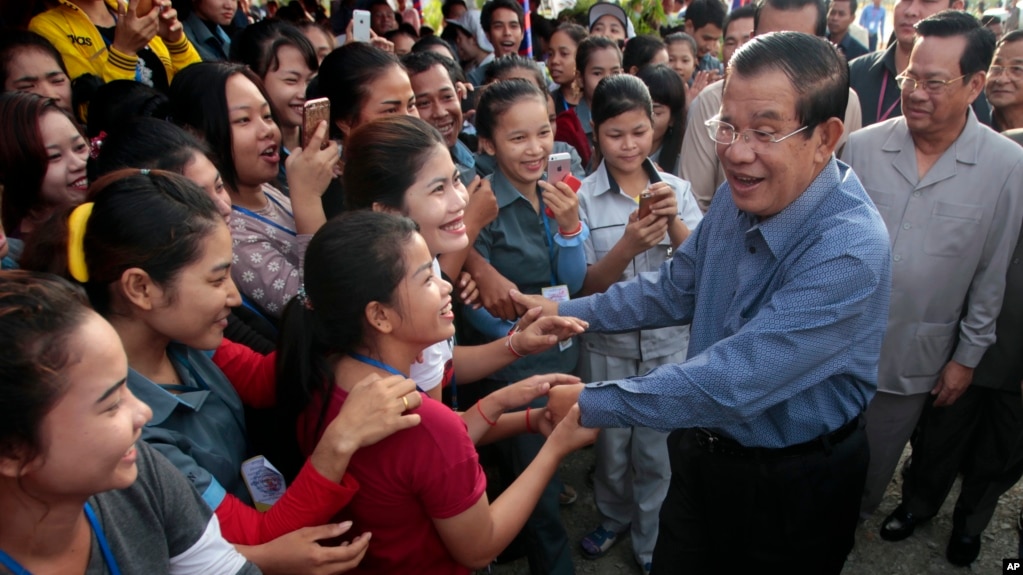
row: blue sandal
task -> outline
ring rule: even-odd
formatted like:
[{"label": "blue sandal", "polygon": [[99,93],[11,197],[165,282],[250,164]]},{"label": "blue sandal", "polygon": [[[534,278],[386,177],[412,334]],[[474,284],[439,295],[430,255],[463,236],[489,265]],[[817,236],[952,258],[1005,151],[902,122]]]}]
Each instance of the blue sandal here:
[{"label": "blue sandal", "polygon": [[594,530],[580,541],[580,546],[585,557],[590,559],[594,559],[604,556],[618,541],[621,534],[606,529],[601,525]]}]

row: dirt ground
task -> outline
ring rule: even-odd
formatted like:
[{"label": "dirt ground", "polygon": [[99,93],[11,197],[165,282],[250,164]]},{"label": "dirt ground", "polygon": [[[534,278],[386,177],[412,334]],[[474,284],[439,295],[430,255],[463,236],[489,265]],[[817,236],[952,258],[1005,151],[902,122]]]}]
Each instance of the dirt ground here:
[{"label": "dirt ground", "polygon": [[[1002,573],[1002,559],[1017,556],[1016,516],[1023,501],[1023,483],[1017,485],[1002,497],[996,514],[983,536],[981,553],[977,561],[968,568],[956,568],[945,560],[945,548],[951,529],[952,510],[958,490],[957,483],[937,518],[918,528],[913,536],[901,542],[892,543],[881,540],[878,534],[880,522],[899,502],[901,490],[900,477],[889,486],[880,510],[857,530],[855,547],[848,559],[842,575],[931,575],[973,573],[998,575]],[[633,559],[630,544],[627,539],[619,543],[603,559],[586,560],[579,552],[578,541],[596,526],[598,520],[592,492],[585,479],[587,471],[593,463],[593,449],[585,449],[570,456],[562,465],[562,480],[578,489],[579,497],[575,504],[562,508],[562,515],[572,543],[576,572],[580,574],[607,575],[641,575],[641,571]],[[496,575],[529,575],[528,566],[524,558],[514,562],[493,567],[492,573]]]}]

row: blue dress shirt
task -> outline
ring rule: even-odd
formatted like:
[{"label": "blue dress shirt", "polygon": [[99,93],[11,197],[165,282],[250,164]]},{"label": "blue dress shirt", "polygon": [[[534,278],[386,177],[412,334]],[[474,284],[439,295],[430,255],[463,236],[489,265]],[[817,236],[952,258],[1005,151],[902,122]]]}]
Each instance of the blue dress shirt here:
[{"label": "blue dress shirt", "polygon": [[579,397],[583,425],[594,427],[644,426],[662,430],[705,426],[746,446],[775,448],[798,444],[837,429],[861,413],[875,393],[879,353],[887,319],[891,277],[889,239],[884,223],[851,168],[832,158],[806,191],[781,212],[762,221],[735,208],[727,182],[719,190],[701,224],[660,271],[641,274],[634,280],[612,286],[604,293],[560,304],[558,313],[590,321],[590,331],[615,332],[692,323],[687,362],[659,367],[645,375],[624,380],[588,384]]}]

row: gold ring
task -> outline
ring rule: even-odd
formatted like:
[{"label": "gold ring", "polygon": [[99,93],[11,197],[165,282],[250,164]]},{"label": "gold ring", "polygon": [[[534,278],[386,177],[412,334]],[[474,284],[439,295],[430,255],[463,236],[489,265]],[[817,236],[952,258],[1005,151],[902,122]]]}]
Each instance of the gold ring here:
[{"label": "gold ring", "polygon": [[410,409],[408,401],[406,396],[402,395],[401,400],[403,401],[404,407],[404,411],[408,411]]}]

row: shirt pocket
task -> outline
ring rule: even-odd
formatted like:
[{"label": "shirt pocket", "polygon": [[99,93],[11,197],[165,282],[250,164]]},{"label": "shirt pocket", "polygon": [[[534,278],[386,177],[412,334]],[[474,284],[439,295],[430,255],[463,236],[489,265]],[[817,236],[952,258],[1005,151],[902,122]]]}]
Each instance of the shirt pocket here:
[{"label": "shirt pocket", "polygon": [[958,320],[947,323],[920,323],[906,353],[906,365],[904,373],[905,377],[930,377],[937,376],[951,357],[953,344],[956,340]]},{"label": "shirt pocket", "polygon": [[932,213],[931,221],[927,225],[924,241],[923,252],[929,255],[943,257],[957,257],[968,247],[972,245],[982,228],[983,207],[979,206],[956,204],[946,202],[936,201]]}]

